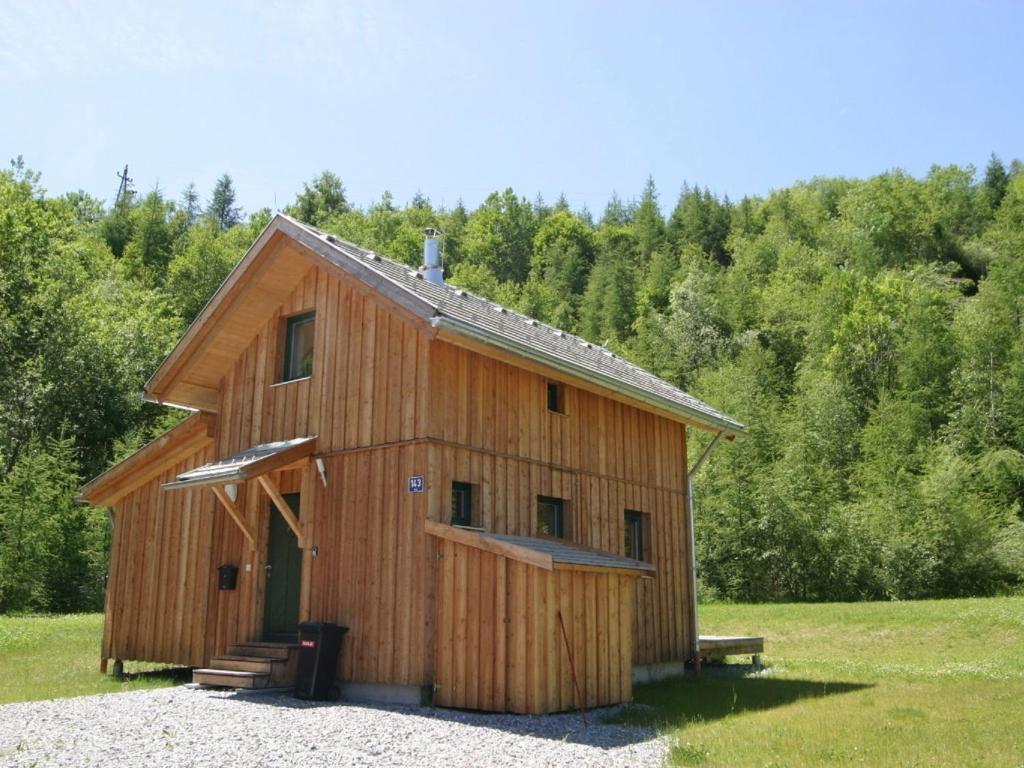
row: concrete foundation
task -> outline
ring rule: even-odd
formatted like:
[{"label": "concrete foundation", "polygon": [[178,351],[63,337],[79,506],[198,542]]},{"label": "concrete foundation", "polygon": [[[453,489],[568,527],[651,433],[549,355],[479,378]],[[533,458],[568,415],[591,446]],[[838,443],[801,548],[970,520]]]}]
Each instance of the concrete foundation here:
[{"label": "concrete foundation", "polygon": [[680,661],[674,661],[643,665],[637,665],[632,668],[632,679],[634,684],[648,683],[681,676],[689,672],[686,662]]},{"label": "concrete foundation", "polygon": [[432,704],[429,687],[406,685],[394,685],[378,683],[352,682],[339,682],[341,700],[356,703],[365,703],[420,707]]}]

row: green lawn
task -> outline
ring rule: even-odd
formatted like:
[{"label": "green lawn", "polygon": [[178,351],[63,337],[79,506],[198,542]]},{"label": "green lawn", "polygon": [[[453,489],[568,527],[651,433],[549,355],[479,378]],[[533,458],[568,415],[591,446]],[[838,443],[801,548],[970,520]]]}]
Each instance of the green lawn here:
[{"label": "green lawn", "polygon": [[[991,766],[1024,768],[1024,597],[921,602],[809,605],[710,605],[701,609],[702,630],[716,634],[764,634],[766,671],[752,675],[739,673],[738,668],[709,668],[702,677],[636,687],[636,702],[652,706],[629,709],[622,719],[658,726],[672,738],[671,762],[677,765],[724,766]],[[0,703],[164,686],[182,678],[133,674],[123,683],[97,672],[102,616],[80,616],[0,617]],[[134,664],[127,671],[135,673],[154,667]]]},{"label": "green lawn", "polygon": [[995,766],[1013,768],[1024,766],[1024,597],[893,603],[798,605],[710,605],[701,609],[701,628],[707,634],[758,634],[766,636],[765,672],[742,675],[735,669],[711,668],[701,677],[636,687],[635,701],[655,707],[631,709],[624,719],[657,726],[672,737],[672,765],[728,766]]},{"label": "green lawn", "polygon": [[126,678],[121,681],[99,673],[99,657],[103,618],[100,613],[62,616],[0,616],[0,704],[12,702],[113,692],[165,686],[181,681],[180,677],[158,672],[159,665],[125,664]]}]

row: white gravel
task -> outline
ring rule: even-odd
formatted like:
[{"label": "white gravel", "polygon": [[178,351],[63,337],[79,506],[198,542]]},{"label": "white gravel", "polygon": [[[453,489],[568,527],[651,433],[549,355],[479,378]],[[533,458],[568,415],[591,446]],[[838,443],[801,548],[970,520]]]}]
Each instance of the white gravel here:
[{"label": "white gravel", "polygon": [[283,694],[248,694],[180,687],[16,704],[0,706],[0,766],[146,766],[228,767],[233,766],[435,766],[658,766],[665,760],[666,744],[649,729],[603,723],[609,710],[588,713],[590,724],[585,729],[578,715],[523,716],[482,714],[431,708],[420,709],[308,702]]}]

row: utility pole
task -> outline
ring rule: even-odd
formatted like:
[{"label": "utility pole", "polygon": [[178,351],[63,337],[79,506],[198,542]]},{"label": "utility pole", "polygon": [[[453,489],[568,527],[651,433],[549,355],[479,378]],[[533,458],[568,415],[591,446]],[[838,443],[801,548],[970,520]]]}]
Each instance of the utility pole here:
[{"label": "utility pole", "polygon": [[123,199],[127,200],[134,192],[130,186],[133,180],[128,175],[128,165],[126,164],[123,171],[116,174],[120,180],[119,187],[115,201],[115,208]]}]

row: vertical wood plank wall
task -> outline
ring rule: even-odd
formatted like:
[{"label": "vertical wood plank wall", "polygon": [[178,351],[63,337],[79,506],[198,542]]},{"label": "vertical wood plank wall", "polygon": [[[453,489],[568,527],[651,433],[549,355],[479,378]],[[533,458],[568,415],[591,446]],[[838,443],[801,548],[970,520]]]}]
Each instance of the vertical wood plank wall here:
[{"label": "vertical wood plank wall", "polygon": [[[579,703],[573,680],[573,666],[586,708],[628,701],[632,694],[632,655],[633,576],[570,570],[548,571],[440,538],[435,543],[438,566],[435,573],[436,615],[435,701],[442,706],[535,714],[572,709]],[[566,630],[563,637],[559,614]]]},{"label": "vertical wood plank wall", "polygon": [[[237,360],[223,378],[213,445],[117,502],[103,654],[108,657],[201,665],[235,641],[258,638],[262,627],[263,573],[269,513],[267,498],[252,482],[240,485],[238,505],[260,537],[253,552],[208,489],[164,491],[158,486],[183,471],[258,443],[317,434],[319,454],[325,454],[328,482],[325,489],[312,473],[287,472],[278,478],[284,492],[303,490],[302,517],[320,554],[310,562],[309,616],[350,625],[340,671],[345,679],[428,685],[434,678],[436,608],[433,540],[423,534],[423,518],[446,522],[453,479],[477,485],[482,526],[499,533],[535,534],[535,496],[548,495],[569,499],[569,539],[575,543],[623,554],[623,509],[637,509],[650,515],[655,579],[629,579],[635,638],[633,663],[681,660],[690,656],[684,485],[685,428],[679,423],[573,387],[565,387],[565,415],[548,412],[545,377],[429,337],[356,288],[293,255],[302,278],[282,306],[276,308],[255,338],[239,348]],[[284,316],[316,310],[313,375],[307,379],[276,385]],[[237,591],[216,590],[216,567],[226,561],[243,565]],[[409,495],[404,484],[412,474],[427,477],[427,493]]]},{"label": "vertical wood plank wall", "polygon": [[426,613],[431,564],[423,522],[426,514],[426,494],[407,494],[404,480],[426,465],[426,447],[422,444],[370,449],[329,457],[325,460],[328,487],[317,482],[313,537],[319,553],[312,561],[312,588],[310,616],[350,627],[343,640],[339,676],[346,680],[427,686],[433,680],[429,656],[431,616]]},{"label": "vertical wood plank wall", "polygon": [[687,565],[689,558],[684,487],[687,456],[684,425],[574,387],[565,387],[565,414],[547,411],[547,378],[445,342],[435,342],[431,352],[431,402],[436,404],[429,424],[431,435],[446,444],[433,446],[430,518],[448,523],[446,502],[453,480],[473,484],[479,496],[479,525],[493,532],[521,535],[536,535],[536,497],[543,494],[568,500],[566,534],[575,543],[624,555],[624,509],[638,510],[650,515],[649,559],[657,568],[656,579],[635,580],[635,664],[685,660],[692,656]]}]

